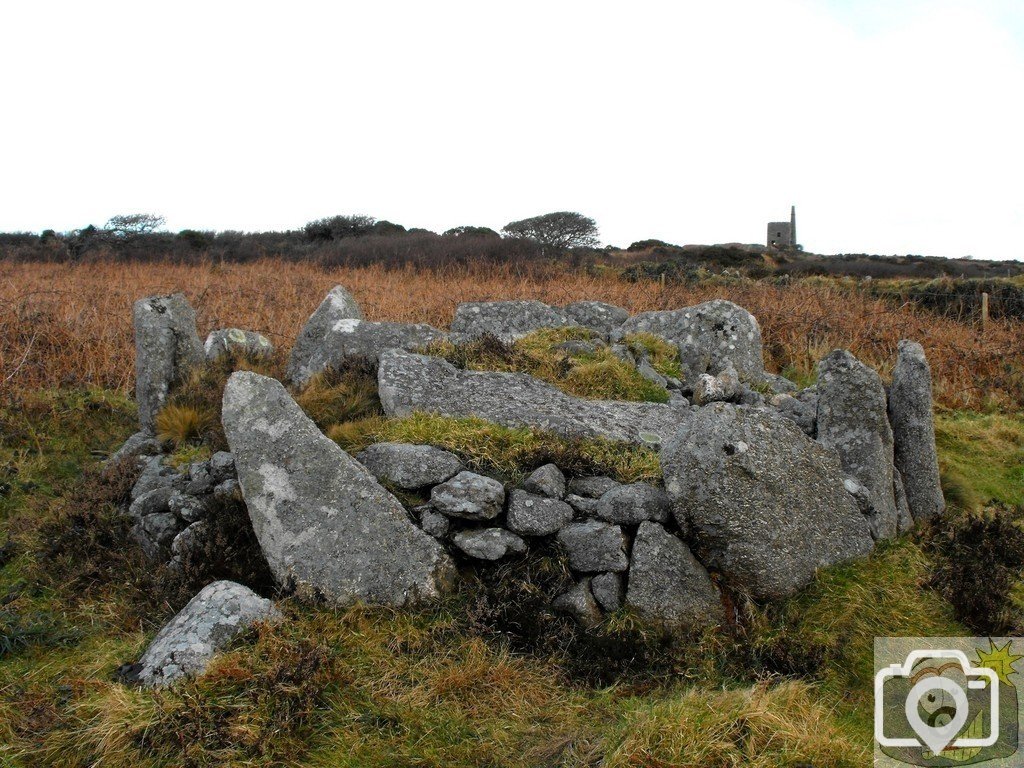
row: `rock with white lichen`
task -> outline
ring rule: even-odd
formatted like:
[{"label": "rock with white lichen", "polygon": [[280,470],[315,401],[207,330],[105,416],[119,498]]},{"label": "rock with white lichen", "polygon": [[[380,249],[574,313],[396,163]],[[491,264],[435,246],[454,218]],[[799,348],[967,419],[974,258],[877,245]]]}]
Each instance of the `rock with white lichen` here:
[{"label": "rock with white lichen", "polygon": [[281,584],[294,587],[301,596],[321,597],[339,604],[361,601],[397,606],[412,604],[440,596],[452,582],[453,564],[438,542],[412,523],[401,503],[364,467],[324,435],[303,412],[278,381],[250,372],[235,372],[226,384],[223,400],[223,424],[253,528],[273,574]]}]

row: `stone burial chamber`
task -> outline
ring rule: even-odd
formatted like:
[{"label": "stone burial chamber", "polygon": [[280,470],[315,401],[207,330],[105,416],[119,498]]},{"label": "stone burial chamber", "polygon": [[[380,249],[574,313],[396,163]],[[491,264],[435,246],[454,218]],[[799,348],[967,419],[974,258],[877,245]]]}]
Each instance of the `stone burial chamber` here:
[{"label": "stone burial chamber", "polygon": [[[353,296],[339,285],[320,303],[292,348],[284,383],[257,373],[237,370],[228,378],[222,397],[222,425],[229,449],[184,466],[172,464],[152,431],[155,419],[182,376],[205,363],[193,312],[182,294],[142,299],[135,306],[140,428],[109,461],[135,461],[142,469],[124,513],[132,517],[132,539],[153,562],[176,566],[206,535],[223,499],[242,504],[278,589],[308,603],[344,606],[358,602],[405,608],[444,598],[465,572],[542,553],[557,553],[572,576],[572,587],[548,596],[550,608],[591,629],[615,612],[628,611],[669,632],[684,633],[722,623],[739,594],[760,601],[784,600],[810,583],[818,570],[869,555],[874,546],[943,511],[933,426],[930,371],[920,344],[901,342],[890,386],[847,350],[834,350],[819,363],[817,385],[802,389],[764,370],[760,328],[754,316],[726,300],[635,316],[602,302],[577,302],[561,308],[530,301],[460,304],[449,332],[424,326],[367,322]],[[629,450],[657,451],[662,481],[630,482],[548,462],[510,478],[487,472],[443,445],[377,442],[350,454],[320,431],[292,396],[311,377],[354,356],[376,362],[379,399],[388,420],[428,413],[550,433],[566,441],[601,439]],[[596,400],[572,396],[526,373],[464,370],[423,350],[438,339],[520,338],[541,328],[587,327],[605,344],[617,344],[634,332],[651,333],[678,350],[681,374],[667,403]],[[249,624],[282,619],[273,603],[239,583],[211,583],[162,631],[124,679],[156,687],[201,672],[213,653]],[[267,353],[266,337],[230,329],[209,335],[205,356]],[[623,345],[623,359],[645,363]]]}]

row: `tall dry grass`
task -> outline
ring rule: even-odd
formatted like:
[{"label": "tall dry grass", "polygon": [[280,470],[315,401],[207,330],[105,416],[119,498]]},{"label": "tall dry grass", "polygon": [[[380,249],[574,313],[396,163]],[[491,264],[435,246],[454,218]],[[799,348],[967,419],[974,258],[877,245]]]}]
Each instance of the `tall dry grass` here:
[{"label": "tall dry grass", "polygon": [[892,368],[897,340],[910,337],[924,344],[932,364],[938,402],[951,407],[1024,406],[1024,338],[1020,324],[994,322],[983,336],[979,327],[868,296],[854,286],[817,278],[784,286],[752,281],[716,282],[661,286],[656,283],[630,283],[613,274],[595,274],[569,269],[485,265],[448,270],[385,269],[380,267],[334,268],[270,259],[245,264],[209,263],[199,265],[100,262],[74,265],[0,262],[0,389],[91,386],[127,390],[132,387],[134,356],[130,311],[134,299],[156,293],[183,291],[196,308],[201,334],[217,327],[234,326],[260,331],[287,350],[308,316],[331,287],[341,282],[356,295],[368,319],[449,324],[457,304],[464,301],[532,298],[557,305],[587,298],[617,303],[633,312],[680,307],[713,298],[731,299],[753,312],[761,322],[768,366],[775,371],[788,367],[800,377],[810,377],[817,360],[833,348],[844,347],[886,374]]}]

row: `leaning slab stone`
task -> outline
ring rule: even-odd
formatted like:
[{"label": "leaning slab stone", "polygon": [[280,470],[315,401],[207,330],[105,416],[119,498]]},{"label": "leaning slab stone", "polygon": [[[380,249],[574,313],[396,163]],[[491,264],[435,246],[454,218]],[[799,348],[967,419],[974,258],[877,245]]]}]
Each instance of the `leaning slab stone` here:
[{"label": "leaning slab stone", "polygon": [[559,531],[557,539],[568,555],[570,567],[574,570],[588,573],[625,571],[628,567],[629,563],[626,553],[626,538],[619,526],[595,520],[568,524]]},{"label": "leaning slab stone", "polygon": [[524,540],[518,536],[502,528],[488,528],[482,529],[461,531],[453,536],[452,543],[468,556],[484,560],[492,561],[500,559],[509,554],[521,554],[527,551],[527,546]]},{"label": "leaning slab stone", "polygon": [[128,670],[124,680],[148,687],[166,687],[181,679],[202,674],[215,654],[240,633],[257,622],[281,619],[281,615],[269,600],[263,599],[245,586],[229,581],[219,581],[206,586],[160,631],[137,664]]},{"label": "leaning slab stone", "polygon": [[503,485],[495,479],[467,471],[462,471],[451,479],[433,488],[431,492],[431,506],[434,510],[451,517],[455,517],[472,520],[491,520],[502,511],[505,499],[505,493]]},{"label": "leaning slab stone", "polygon": [[164,406],[172,386],[203,362],[203,348],[196,331],[195,312],[182,293],[144,298],[133,303],[133,318],[136,352],[135,370],[136,374],[136,399],[138,406],[140,424],[143,431],[154,433],[156,416]]},{"label": "leaning slab stone", "polygon": [[[724,300],[713,300],[690,307],[674,310],[644,312],[630,318],[613,333],[613,338],[619,339],[629,334],[641,332],[652,333],[689,349],[687,360],[691,376],[706,373],[715,375],[732,363],[739,375],[745,379],[759,380],[764,372],[761,331],[756,318],[742,307]],[[706,363],[698,364],[693,355],[696,350],[707,356]],[[702,365],[706,365],[706,370],[698,370]]]},{"label": "leaning slab stone", "polygon": [[520,300],[495,302],[466,302],[458,305],[450,328],[452,341],[460,344],[477,339],[485,335],[491,335],[506,343],[514,341],[540,329],[563,327],[572,324],[563,313],[539,301]]},{"label": "leaning slab stone", "polygon": [[260,333],[234,328],[214,330],[209,334],[204,344],[204,352],[207,360],[214,361],[226,355],[237,354],[247,357],[260,357],[272,355],[274,348],[272,342]]},{"label": "leaning slab stone", "polygon": [[575,324],[594,331],[606,338],[616,328],[623,324],[629,317],[627,310],[614,305],[598,301],[579,301],[564,306],[562,312],[568,320]]},{"label": "leaning slab stone", "polygon": [[354,457],[380,480],[402,489],[413,490],[442,483],[453,477],[464,468],[461,460],[454,454],[429,445],[416,445],[397,443],[375,443]]},{"label": "leaning slab stone", "polygon": [[671,501],[665,491],[647,483],[639,483],[616,486],[601,496],[596,509],[596,516],[608,522],[626,525],[636,524],[649,520],[663,522],[668,520],[671,508]]},{"label": "leaning slab stone", "polygon": [[818,366],[817,441],[837,451],[843,470],[866,488],[870,512],[868,517],[872,533],[876,540],[891,538],[897,534],[897,513],[893,491],[893,438],[886,411],[886,394],[879,375],[846,350],[836,350],[821,360]]},{"label": "leaning slab stone", "polygon": [[889,419],[893,429],[895,466],[901,474],[909,508],[915,520],[927,519],[941,514],[945,507],[940,481],[934,428],[930,369],[921,344],[903,339],[898,345],[898,356],[889,393]]},{"label": "leaning slab stone", "polygon": [[597,437],[655,446],[675,432],[690,415],[689,408],[655,403],[590,400],[569,396],[548,383],[521,373],[467,371],[458,369],[443,359],[391,350],[381,356],[378,377],[380,399],[386,414],[393,417],[406,416],[418,411],[453,417],[477,417],[509,427],[532,427],[552,432],[564,437]]},{"label": "leaning slab stone", "polygon": [[273,574],[280,583],[293,586],[303,596],[319,595],[342,605],[358,600],[400,606],[439,596],[450,582],[453,565],[439,544],[410,521],[404,508],[365,468],[319,431],[278,381],[250,372],[235,372],[224,389],[223,424],[253,527]]},{"label": "leaning slab stone", "polygon": [[305,382],[312,374],[308,369],[335,326],[345,321],[362,319],[362,313],[356,301],[344,287],[339,285],[331,290],[304,326],[291,351],[287,369],[287,377],[292,381],[298,383]]},{"label": "leaning slab stone", "polygon": [[724,616],[720,595],[706,570],[694,556],[683,541],[655,522],[643,522],[639,527],[633,546],[625,604],[647,619],[682,629],[712,625],[720,622]]},{"label": "leaning slab stone", "polygon": [[907,499],[901,475],[899,470],[894,469],[894,482],[893,491],[896,504],[897,514],[897,525],[898,533],[903,533],[911,529],[914,523]]},{"label": "leaning slab stone", "polygon": [[524,483],[524,488],[529,492],[559,499],[565,496],[566,490],[566,478],[555,464],[546,464],[533,471]]},{"label": "leaning slab stone", "polygon": [[339,367],[347,358],[360,358],[376,361],[385,349],[399,349],[411,352],[420,350],[432,343],[447,340],[447,333],[426,324],[410,324],[394,322],[373,322],[355,319],[345,319],[337,322],[328,330],[320,344],[310,355],[301,372],[292,377],[295,384],[304,384],[312,376],[326,369]]},{"label": "leaning slab stone", "polygon": [[845,487],[837,453],[806,437],[795,424],[773,410],[716,403],[700,409],[660,453],[666,488],[681,528],[694,532],[697,556],[709,568],[723,574],[730,583],[760,599],[781,598],[809,583],[816,569],[868,554],[874,546],[868,523]]},{"label": "leaning slab stone", "polygon": [[534,536],[543,536],[555,533],[574,518],[574,510],[570,505],[559,500],[530,493],[524,490],[516,489],[511,491],[507,515],[508,529],[520,534]]}]

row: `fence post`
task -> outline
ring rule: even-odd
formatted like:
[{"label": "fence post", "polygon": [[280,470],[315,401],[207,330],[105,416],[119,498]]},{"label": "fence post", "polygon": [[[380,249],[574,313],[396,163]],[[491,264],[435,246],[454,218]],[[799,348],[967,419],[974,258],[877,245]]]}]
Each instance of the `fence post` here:
[{"label": "fence post", "polygon": [[989,295],[986,291],[981,293],[982,301],[981,311],[982,317],[982,328],[983,332],[986,332],[989,324]]}]

